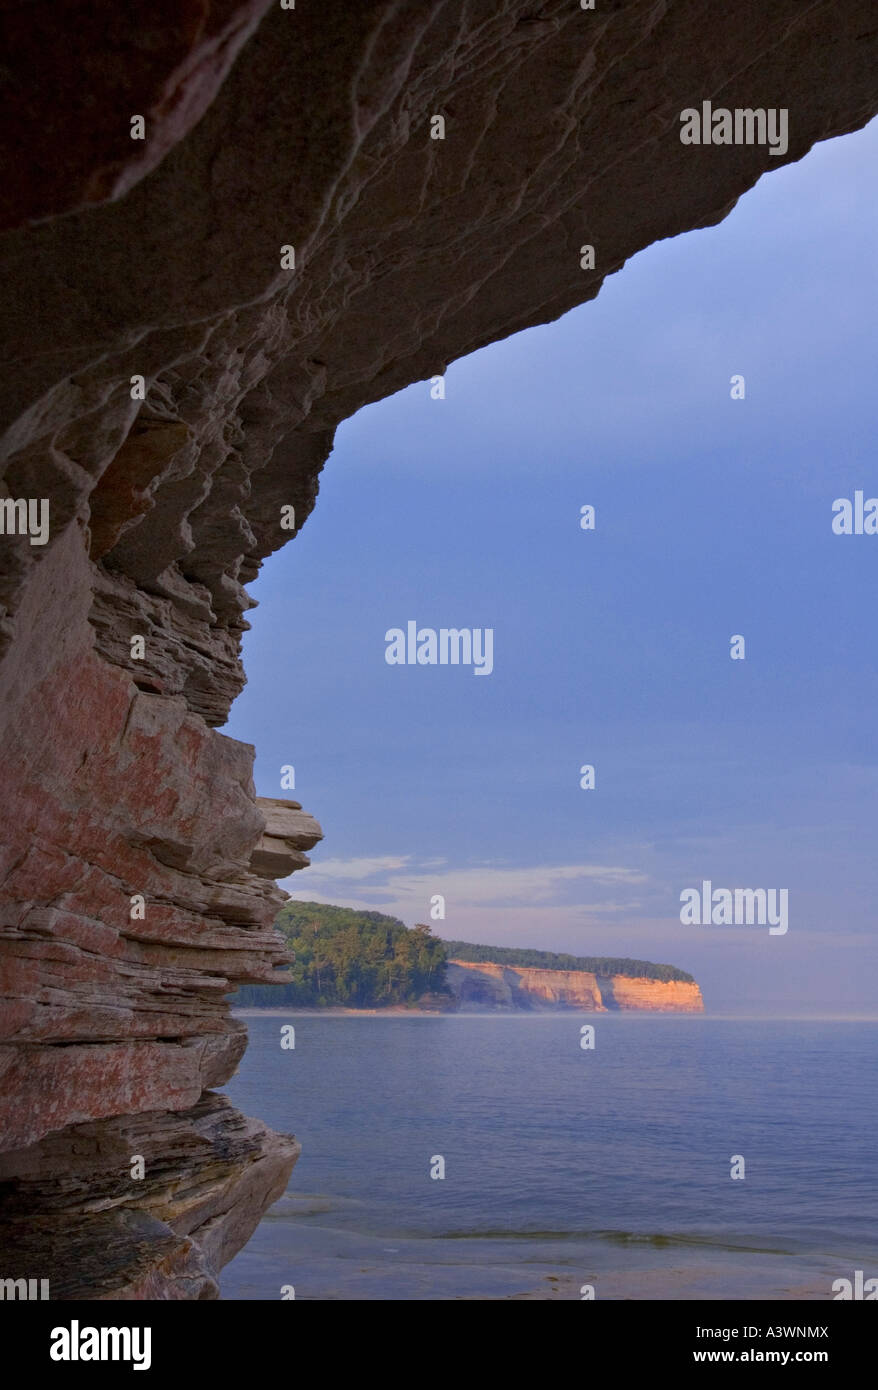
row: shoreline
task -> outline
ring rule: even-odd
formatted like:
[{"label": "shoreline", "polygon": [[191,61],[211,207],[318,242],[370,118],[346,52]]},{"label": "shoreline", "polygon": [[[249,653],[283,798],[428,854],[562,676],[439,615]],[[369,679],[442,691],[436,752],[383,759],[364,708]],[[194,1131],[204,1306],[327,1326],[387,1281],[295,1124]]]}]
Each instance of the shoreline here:
[{"label": "shoreline", "polygon": [[232,1008],[232,1013],[237,1016],[246,1017],[303,1015],[308,1016],[353,1016],[370,1017],[393,1016],[430,1017],[434,1018],[454,1016],[458,1011],[454,1010],[432,1010],[409,1008],[402,1006],[390,1006],[386,1008],[356,1008],[341,1006],[315,1007],[311,1006],[292,1006],[288,1008],[273,1005],[269,1007],[258,1007]]},{"label": "shoreline", "polygon": [[477,1011],[461,1010],[421,1010],[399,1006],[384,1008],[362,1009],[338,1006],[323,1007],[295,1006],[274,1006],[231,1008],[232,1015],[244,1018],[307,1016],[362,1017],[473,1018],[521,1018],[583,1016],[605,1019],[609,1017],[674,1018],[708,1019],[713,1022],[796,1023],[878,1023],[878,1015],[768,1014],[711,1014],[706,1011],[682,1011],[614,1010],[601,1013],[584,1009],[494,1010]]},{"label": "shoreline", "polygon": [[623,1014],[650,1018],[673,1017],[705,1018],[703,1011],[626,1009],[610,1010],[589,1010],[585,1008],[537,1009],[506,1009],[502,1008],[479,1010],[464,1009],[432,1010],[392,1006],[384,1008],[357,1008],[338,1006],[319,1007],[293,1006],[286,1008],[277,1006],[263,1007],[232,1008],[233,1015],[241,1017],[282,1016],[390,1017],[447,1018],[452,1017],[475,1018],[593,1017],[602,1019]]}]

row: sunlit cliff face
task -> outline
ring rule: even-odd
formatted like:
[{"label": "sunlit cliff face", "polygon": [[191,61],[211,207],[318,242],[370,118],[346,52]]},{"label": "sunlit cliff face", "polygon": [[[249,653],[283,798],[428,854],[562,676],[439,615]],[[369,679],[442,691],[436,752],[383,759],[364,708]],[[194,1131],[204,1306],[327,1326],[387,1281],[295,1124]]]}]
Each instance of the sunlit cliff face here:
[{"label": "sunlit cliff face", "polygon": [[619,975],[599,976],[593,973],[451,960],[447,968],[447,981],[462,1007],[521,1009],[562,1008],[600,1012],[618,1009],[657,1012],[703,1012],[704,1007],[699,986],[693,981],[667,981]]}]

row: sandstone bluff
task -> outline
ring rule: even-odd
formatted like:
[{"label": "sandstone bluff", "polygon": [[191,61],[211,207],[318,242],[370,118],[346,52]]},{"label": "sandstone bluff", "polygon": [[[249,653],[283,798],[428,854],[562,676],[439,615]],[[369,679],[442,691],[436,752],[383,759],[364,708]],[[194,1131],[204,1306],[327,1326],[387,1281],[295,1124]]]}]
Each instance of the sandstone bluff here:
[{"label": "sandstone bluff", "polygon": [[[2,387],[4,498],[50,500],[49,540],[0,535],[0,646],[4,772],[0,873],[3,1274],[50,1274],[53,1298],[213,1298],[219,1272],[287,1182],[298,1145],[241,1116],[212,1089],[232,1075],[246,1041],[224,998],[238,982],[267,980],[283,952],[271,924],[283,897],[272,880],[303,865],[321,830],[299,805],[254,798],[251,749],[217,733],[244,678],[238,657],[251,582],[264,558],[290,537],[278,524],[284,505],[305,521],[338,423],[367,402],[442,371],[451,359],[596,296],[603,278],[649,242],[720,221],[763,172],[801,157],[815,141],[860,128],[877,108],[878,26],[872,0],[739,0],[600,0],[591,12],[567,0],[330,1],[289,11],[261,0],[164,0],[118,20],[116,6],[63,1],[4,14],[2,98],[7,155],[2,207],[4,373]],[[705,101],[724,108],[781,107],[789,111],[789,147],[683,145],[678,114]],[[145,117],[146,142],[130,139],[132,114]],[[428,138],[435,113],[446,119],[445,141]],[[296,270],[281,269],[281,247],[294,246]],[[299,622],[308,623],[308,592],[295,595]],[[146,1177],[131,1180],[130,1156],[144,1157]],[[581,268],[582,245],[594,246],[594,269]]]},{"label": "sandstone bluff", "polygon": [[549,1010],[569,1009],[581,1012],[638,1011],[688,1013],[701,1013],[704,1007],[699,985],[694,981],[664,980],[623,975],[599,976],[591,972],[559,970],[450,959],[447,968],[447,981],[462,1009]]}]

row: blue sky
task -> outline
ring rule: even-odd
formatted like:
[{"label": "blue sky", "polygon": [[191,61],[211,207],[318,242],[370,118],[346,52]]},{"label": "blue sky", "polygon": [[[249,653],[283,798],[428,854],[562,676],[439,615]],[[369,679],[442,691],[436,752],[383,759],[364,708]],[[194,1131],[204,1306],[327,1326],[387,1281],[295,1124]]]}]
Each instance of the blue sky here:
[{"label": "blue sky", "polygon": [[[833,535],[832,500],[877,493],[873,324],[876,284],[878,121],[861,133],[819,145],[801,162],[765,176],[721,225],[651,246],[606,282],[596,302],[451,364],[442,401],[423,382],[362,411],[339,429],[315,511],[295,541],[269,560],[251,592],[259,601],[243,650],[249,681],[224,732],[255,745],[258,793],[294,796],[322,822],[326,836],[307,869],[284,885],[297,896],[393,912],[407,922],[428,921],[431,895],[444,894],[447,914],[436,934],[476,941],[670,961],[696,974],[711,1012],[874,1014],[877,959],[875,600],[878,537]],[[785,937],[758,928],[681,926],[680,892],[705,878],[722,887],[789,888],[791,925]],[[387,665],[384,632],[414,618],[421,627],[493,628],[494,672],[477,678],[470,667]],[[729,659],[731,635],[746,637],[746,661]],[[596,766],[596,789],[579,789],[581,764]],[[579,529],[581,505],[596,507],[596,530]],[[296,766],[296,791],[280,790],[282,765]],[[730,399],[731,375],[745,376],[746,399]]]}]

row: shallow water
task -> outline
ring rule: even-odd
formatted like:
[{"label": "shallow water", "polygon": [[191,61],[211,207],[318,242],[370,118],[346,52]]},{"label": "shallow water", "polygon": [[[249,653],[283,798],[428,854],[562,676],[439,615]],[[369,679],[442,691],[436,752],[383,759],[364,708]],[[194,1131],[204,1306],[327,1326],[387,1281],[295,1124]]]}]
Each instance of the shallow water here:
[{"label": "shallow water", "polygon": [[[878,1153],[878,1024],[872,1022],[723,1020],[683,1016],[579,1015],[333,1017],[288,1015],[248,1016],[251,1042],[239,1073],[226,1089],[236,1106],[299,1138],[304,1150],[287,1191],[222,1277],[224,1298],[278,1299],[282,1285],[294,1285],[297,1299],[579,1298],[582,1284],[593,1284],[597,1298],[831,1298],[833,1278],[878,1275],[874,1162]],[[296,1023],[296,1050],[280,1049],[281,1025]],[[596,1028],[595,1050],[579,1047],[583,1022]],[[730,1179],[732,1155],[745,1158],[745,1179]],[[444,1158],[445,1179],[430,1179],[431,1161]]]}]

